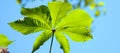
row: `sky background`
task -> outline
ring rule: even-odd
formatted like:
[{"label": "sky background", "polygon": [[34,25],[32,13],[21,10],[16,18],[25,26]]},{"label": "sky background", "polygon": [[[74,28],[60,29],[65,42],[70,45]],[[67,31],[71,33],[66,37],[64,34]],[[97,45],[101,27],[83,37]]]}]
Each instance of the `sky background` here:
[{"label": "sky background", "polygon": [[[70,39],[69,40],[71,51],[71,53],[120,53],[120,7],[119,5],[120,1],[118,0],[98,0],[101,1],[105,2],[105,8],[107,9],[107,13],[105,17],[102,13],[102,15],[100,17],[96,18],[94,22],[92,27],[93,31],[92,33],[94,37],[95,38],[89,41],[84,43],[76,42],[75,42]],[[20,8],[21,8],[20,6],[16,4],[16,0],[1,0],[0,3],[0,32],[1,34],[5,34],[9,39],[15,41],[10,45],[9,45],[8,49],[10,52],[11,53],[31,53],[33,45],[35,38],[41,33],[39,32],[28,35],[24,36],[26,35],[21,34],[21,33],[14,30],[8,25],[9,22],[14,21],[22,17],[23,17],[20,13]],[[42,46],[41,47],[41,48],[34,53],[47,53],[49,52],[50,40],[50,39]],[[52,53],[63,53],[63,51],[58,47],[60,46],[56,40],[55,38],[54,40],[52,51]],[[41,2],[37,0],[37,1],[32,3],[32,2],[27,4],[27,7],[33,7],[38,6],[42,4],[47,5],[46,1]],[[91,11],[85,8],[87,12],[91,14],[91,17],[95,18],[93,12],[94,11]]]}]

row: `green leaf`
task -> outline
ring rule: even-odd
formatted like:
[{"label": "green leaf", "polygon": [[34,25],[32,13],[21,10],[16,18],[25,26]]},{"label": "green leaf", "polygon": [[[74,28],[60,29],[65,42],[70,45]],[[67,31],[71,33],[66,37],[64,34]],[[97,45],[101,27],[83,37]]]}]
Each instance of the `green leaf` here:
[{"label": "green leaf", "polygon": [[14,22],[9,23],[12,28],[26,35],[27,34],[33,33],[36,32],[43,30],[51,30],[51,26],[50,28],[51,23],[51,19],[49,11],[47,7],[42,5],[42,6],[34,8],[22,8],[21,10],[21,14],[25,16],[25,18],[21,20],[18,20]]},{"label": "green leaf", "polygon": [[45,32],[41,32],[43,33],[37,37],[34,43],[34,44],[33,48],[32,53],[36,51],[38,48],[39,50],[39,47],[43,45],[51,36],[52,35],[52,31],[43,31]]},{"label": "green leaf", "polygon": [[22,8],[21,10],[21,14],[27,17],[31,17],[30,18],[38,20],[43,23],[47,26],[47,28],[51,29],[50,25],[51,27],[51,19],[49,10],[46,6],[42,5],[40,7],[32,8]]},{"label": "green leaf", "polygon": [[63,30],[63,32],[64,32],[69,35],[69,36],[73,41],[80,42],[85,42],[92,39],[93,38],[91,34],[91,30],[85,27],[72,27],[70,28],[71,27],[68,28]]},{"label": "green leaf", "polygon": [[0,47],[8,47],[8,45],[9,45],[13,42],[9,40],[5,35],[1,34],[0,35]]},{"label": "green leaf", "polygon": [[57,40],[60,44],[61,45],[61,49],[63,49],[64,53],[70,53],[70,47],[69,43],[67,39],[63,34],[59,32],[55,32],[55,35]]},{"label": "green leaf", "polygon": [[60,2],[49,2],[48,4],[48,8],[49,8],[52,19],[52,27],[53,27],[57,26],[55,25],[58,24],[63,17],[67,15],[68,11],[71,10],[72,6],[68,3]]},{"label": "green leaf", "polygon": [[90,39],[92,39],[92,37],[90,33],[90,29],[89,29],[92,23],[92,18],[89,16],[90,15],[83,10],[81,9],[77,9],[72,11],[66,16],[66,17],[62,19],[62,20],[58,25],[56,28],[58,31],[62,31],[68,34],[69,34],[70,38],[75,41],[78,42],[82,42],[86,41]]},{"label": "green leaf", "polygon": [[77,9],[72,11],[66,16],[66,17],[62,19],[60,23],[58,24],[56,28],[57,30],[61,30],[67,27],[67,28],[70,27],[77,27],[81,26],[84,27],[88,27],[89,28],[90,27],[92,23],[92,18],[88,15],[90,14],[86,13],[87,12],[81,9]]},{"label": "green leaf", "polygon": [[14,30],[18,30],[17,31],[22,33],[26,35],[32,33],[37,32],[43,30],[47,30],[47,27],[45,27],[44,23],[41,22],[35,19],[33,19],[29,17],[24,17],[26,18],[20,18],[22,19],[9,23],[9,24]]}]

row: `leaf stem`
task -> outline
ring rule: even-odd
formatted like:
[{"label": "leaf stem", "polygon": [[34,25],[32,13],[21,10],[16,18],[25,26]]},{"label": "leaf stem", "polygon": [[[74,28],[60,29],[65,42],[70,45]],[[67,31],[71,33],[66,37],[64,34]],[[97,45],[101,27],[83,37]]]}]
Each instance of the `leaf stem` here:
[{"label": "leaf stem", "polygon": [[49,53],[51,53],[52,47],[54,36],[54,34],[55,30],[52,30],[52,37],[50,47]]}]

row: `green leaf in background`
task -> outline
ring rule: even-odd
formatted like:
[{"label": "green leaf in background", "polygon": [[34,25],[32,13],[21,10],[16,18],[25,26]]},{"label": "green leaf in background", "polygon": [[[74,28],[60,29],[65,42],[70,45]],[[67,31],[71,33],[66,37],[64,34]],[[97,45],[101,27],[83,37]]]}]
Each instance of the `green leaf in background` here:
[{"label": "green leaf in background", "polygon": [[16,0],[17,4],[21,4],[22,0]]},{"label": "green leaf in background", "polygon": [[84,0],[84,6],[87,6],[93,2],[95,1],[93,0]]},{"label": "green leaf in background", "polygon": [[0,47],[7,47],[13,42],[9,40],[5,35],[1,34],[0,35]]},{"label": "green leaf in background", "polygon": [[61,49],[63,49],[64,53],[70,53],[70,47],[69,43],[67,39],[64,35],[65,34],[59,33],[61,32],[56,32],[55,35],[57,40],[60,44],[61,45]]},{"label": "green leaf in background", "polygon": [[103,12],[105,16],[106,14],[106,9],[103,9]]},{"label": "green leaf in background", "polygon": [[[97,17],[100,16],[101,13],[100,10],[98,10],[98,7],[101,7],[104,6],[104,2],[99,2],[99,3],[92,3],[92,4],[90,4],[90,9],[93,10],[95,9],[96,11],[95,11],[95,15]],[[103,9],[103,13],[105,14],[106,13],[106,10]],[[96,9],[97,9],[97,10]]]},{"label": "green leaf in background", "polygon": [[93,10],[95,9],[97,5],[95,4],[97,3],[94,3],[90,4],[90,9]]},{"label": "green leaf in background", "polygon": [[69,10],[70,11],[72,7],[69,3],[59,2],[49,2],[48,4],[48,8],[49,8],[52,19],[52,26],[55,27],[55,25],[59,23],[63,17],[64,18],[67,14]]},{"label": "green leaf in background", "polygon": [[33,48],[32,53],[36,51],[36,50],[40,48],[40,46],[41,46],[51,37],[52,33],[52,31],[43,31],[45,32],[41,32],[43,33],[37,37],[34,43],[34,44]]},{"label": "green leaf in background", "polygon": [[100,11],[98,10],[96,10],[95,15],[96,17],[100,16]]},{"label": "green leaf in background", "polygon": [[98,6],[104,6],[104,2],[100,2],[99,1]]}]

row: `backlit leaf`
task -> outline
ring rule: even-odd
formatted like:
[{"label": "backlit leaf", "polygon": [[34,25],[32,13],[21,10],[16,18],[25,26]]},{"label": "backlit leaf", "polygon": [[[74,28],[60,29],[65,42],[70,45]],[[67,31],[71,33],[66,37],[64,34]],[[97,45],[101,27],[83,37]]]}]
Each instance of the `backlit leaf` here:
[{"label": "backlit leaf", "polygon": [[57,31],[62,31],[68,34],[72,40],[76,41],[77,42],[84,42],[88,40],[92,39],[92,37],[90,33],[90,29],[89,29],[92,23],[92,18],[89,16],[90,15],[83,10],[81,9],[77,9],[72,11],[71,11],[66,17],[62,19],[62,20],[58,25],[56,28],[59,30]]},{"label": "backlit leaf", "polygon": [[10,23],[9,24],[14,30],[18,30],[17,31],[22,33],[26,35],[32,33],[37,32],[43,30],[47,30],[47,27],[45,27],[44,23],[41,22],[35,19],[29,18],[30,17],[26,17],[24,18]]},{"label": "backlit leaf", "polygon": [[69,35],[69,37],[73,40],[77,42],[85,42],[92,39],[94,37],[92,37],[90,29],[89,29],[85,27],[73,27],[65,29],[62,31]]},{"label": "backlit leaf", "polygon": [[49,2],[48,4],[48,8],[49,8],[52,19],[52,26],[55,27],[55,25],[59,23],[62,18],[67,15],[68,11],[71,10],[72,6],[68,3],[60,2]]},{"label": "backlit leaf", "polygon": [[51,19],[49,10],[46,6],[42,5],[40,7],[32,8],[22,8],[21,10],[21,14],[25,16],[29,17],[33,19],[36,19],[43,23],[50,29],[51,27],[50,28],[51,24]]},{"label": "backlit leaf", "polygon": [[43,30],[51,30],[51,19],[49,11],[47,7],[42,5],[42,6],[34,8],[22,8],[21,10],[21,14],[25,16],[25,17],[26,18],[22,19],[9,23],[12,28],[26,35],[27,34],[28,34],[36,32]]},{"label": "backlit leaf", "polygon": [[56,29],[61,30],[66,27],[70,27],[79,26],[89,27],[88,28],[90,27],[92,23],[92,19],[87,12],[81,9],[78,9],[71,11],[66,17],[62,19],[60,23],[57,25]]},{"label": "backlit leaf", "polygon": [[[91,31],[90,28],[92,23],[92,19],[87,12],[81,9],[79,9],[71,10],[72,6],[70,3],[64,2],[49,2],[47,7],[43,5],[39,7],[31,8],[22,8],[21,10],[21,14],[25,16],[25,17],[13,22],[9,23],[12,28],[24,34],[28,34],[40,31],[43,31],[41,35],[37,37],[37,38],[34,44],[32,52],[33,53],[42,45],[50,38],[52,33],[54,32],[55,34],[55,36],[57,40],[60,44],[62,49],[63,49],[64,53],[70,53],[70,49],[69,44],[67,39],[64,35],[63,33],[68,34],[71,39],[77,42],[84,42],[89,40],[92,39]],[[89,3],[86,5],[88,5],[94,0],[85,0]]]},{"label": "backlit leaf", "polygon": [[55,35],[57,40],[60,44],[61,45],[61,49],[63,49],[64,53],[70,53],[70,47],[69,43],[67,39],[62,33],[58,32],[56,32]]},{"label": "backlit leaf", "polygon": [[43,31],[45,32],[41,32],[43,33],[37,37],[34,43],[34,44],[33,48],[32,53],[36,51],[36,50],[40,48],[40,46],[41,46],[51,37],[52,33],[52,31]]}]

